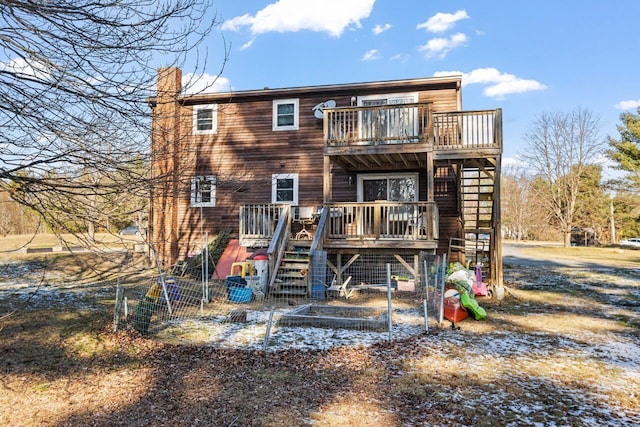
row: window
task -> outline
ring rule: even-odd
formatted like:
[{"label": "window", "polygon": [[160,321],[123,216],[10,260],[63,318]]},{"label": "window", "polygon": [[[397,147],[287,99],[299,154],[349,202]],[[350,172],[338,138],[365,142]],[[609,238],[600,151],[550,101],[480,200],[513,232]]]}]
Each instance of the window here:
[{"label": "window", "polygon": [[358,176],[358,200],[366,202],[379,200],[408,202],[418,201],[418,173],[408,173],[406,174],[364,174]]},{"label": "window", "polygon": [[191,207],[215,207],[216,187],[216,176],[208,176],[197,176],[191,179]]},{"label": "window", "polygon": [[287,203],[292,205],[297,206],[298,202],[298,174],[272,174],[272,203],[277,204],[283,204]]},{"label": "window", "polygon": [[194,106],[193,111],[193,134],[212,134],[217,132],[217,104]]},{"label": "window", "polygon": [[298,130],[298,123],[299,101],[298,99],[288,99],[284,100],[273,100],[273,131],[286,130]]}]

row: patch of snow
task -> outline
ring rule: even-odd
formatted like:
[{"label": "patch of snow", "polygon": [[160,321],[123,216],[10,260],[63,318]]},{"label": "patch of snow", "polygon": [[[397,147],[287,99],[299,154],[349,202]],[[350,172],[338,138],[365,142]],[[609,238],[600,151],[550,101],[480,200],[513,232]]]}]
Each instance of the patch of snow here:
[{"label": "patch of snow", "polygon": [[[381,341],[388,340],[389,336],[388,330],[383,332],[337,328],[301,327],[278,326],[279,319],[291,310],[279,309],[274,311],[267,349],[273,351],[288,349],[327,349],[338,346],[368,346]],[[240,323],[228,323],[226,317],[219,317],[204,319],[179,319],[168,322],[171,326],[189,330],[193,329],[204,330],[209,334],[206,340],[210,345],[220,348],[230,348],[250,350],[260,350],[264,348],[265,340],[270,311],[246,310],[248,321]],[[393,312],[392,339],[396,340],[411,337],[424,332],[424,319],[420,310],[403,308]]]}]

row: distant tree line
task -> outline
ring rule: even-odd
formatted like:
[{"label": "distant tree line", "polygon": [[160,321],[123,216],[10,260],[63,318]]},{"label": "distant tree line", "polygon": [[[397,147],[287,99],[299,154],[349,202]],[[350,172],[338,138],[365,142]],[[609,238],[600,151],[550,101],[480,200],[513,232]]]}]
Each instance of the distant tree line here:
[{"label": "distant tree line", "polygon": [[[519,240],[523,239],[562,240],[566,246],[570,245],[572,236],[579,232],[592,233],[597,243],[615,243],[620,238],[640,236],[640,108],[636,114],[627,113],[621,114],[621,123],[618,127],[620,139],[609,136],[605,139],[599,137],[599,121],[590,110],[577,109],[571,112],[544,113],[537,117],[525,137],[527,141],[527,154],[522,156],[525,163],[517,167],[508,168],[503,172],[502,211],[503,235],[507,238]],[[604,180],[602,163],[608,158],[613,161],[614,167],[626,173],[622,179]]]},{"label": "distant tree line", "polygon": [[44,231],[39,214],[31,209],[20,204],[11,198],[9,191],[0,191],[0,211],[3,215],[0,215],[0,236],[5,236],[9,234],[30,234]]}]

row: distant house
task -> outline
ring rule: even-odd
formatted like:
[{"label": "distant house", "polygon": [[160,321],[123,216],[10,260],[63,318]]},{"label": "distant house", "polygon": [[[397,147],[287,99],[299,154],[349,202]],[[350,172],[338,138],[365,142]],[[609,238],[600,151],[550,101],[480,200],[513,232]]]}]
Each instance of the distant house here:
[{"label": "distant house", "polygon": [[599,244],[596,231],[591,228],[582,228],[574,227],[571,231],[571,246],[594,246]]},{"label": "distant house", "polygon": [[354,256],[366,254],[387,254],[399,257],[418,274],[418,256],[421,252],[448,254],[450,260],[463,260],[480,247],[491,284],[502,282],[499,197],[502,144],[502,110],[462,111],[461,76],[428,78],[189,95],[181,93],[181,71],[173,67],[159,70],[157,97],[149,100],[153,112],[152,131],[152,174],[163,183],[153,190],[150,214],[150,238],[164,262],[174,263],[202,244],[201,230],[214,234],[227,229],[244,247],[268,249],[272,282],[283,264],[286,247],[304,248],[311,258],[322,250],[337,275]]}]

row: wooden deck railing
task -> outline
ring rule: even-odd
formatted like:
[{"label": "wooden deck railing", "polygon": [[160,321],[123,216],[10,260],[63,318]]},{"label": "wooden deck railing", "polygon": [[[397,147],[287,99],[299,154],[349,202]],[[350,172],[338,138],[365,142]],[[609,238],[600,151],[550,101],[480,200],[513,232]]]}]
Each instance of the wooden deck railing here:
[{"label": "wooden deck railing", "polygon": [[329,219],[326,239],[331,240],[339,239],[376,240],[381,239],[392,240],[415,241],[419,240],[432,241],[438,239],[438,210],[435,202],[374,202],[370,203],[337,203],[325,204],[325,209],[329,209]]},{"label": "wooden deck railing", "polygon": [[[327,240],[379,240],[432,241],[438,239],[438,226],[439,222],[437,205],[433,202],[354,202],[350,203],[329,203],[324,205],[323,213],[320,217],[323,227],[318,227],[322,232]],[[251,240],[271,240],[275,234],[279,221],[287,212],[283,211],[283,205],[246,205],[240,207],[240,241]],[[313,242],[317,247],[323,245],[315,238]]]},{"label": "wooden deck railing", "polygon": [[326,109],[324,124],[325,146],[358,146],[369,145],[425,143],[432,144],[435,150],[498,148],[502,147],[502,113],[500,109],[476,111],[432,112],[431,103],[411,103],[409,104],[357,107],[349,107]]},{"label": "wooden deck railing", "polygon": [[388,144],[398,144],[424,142],[429,139],[431,103],[407,103],[409,104],[334,108],[325,110],[324,131],[326,145],[332,146],[353,145]]},{"label": "wooden deck railing", "polygon": [[502,144],[502,118],[501,110],[451,112],[433,113],[433,121],[434,149],[460,149],[501,148]]},{"label": "wooden deck railing", "polygon": [[246,205],[240,206],[240,213],[239,234],[241,238],[258,239],[271,239],[274,233],[276,225],[280,216],[284,205],[278,204],[263,204],[261,205]]}]

